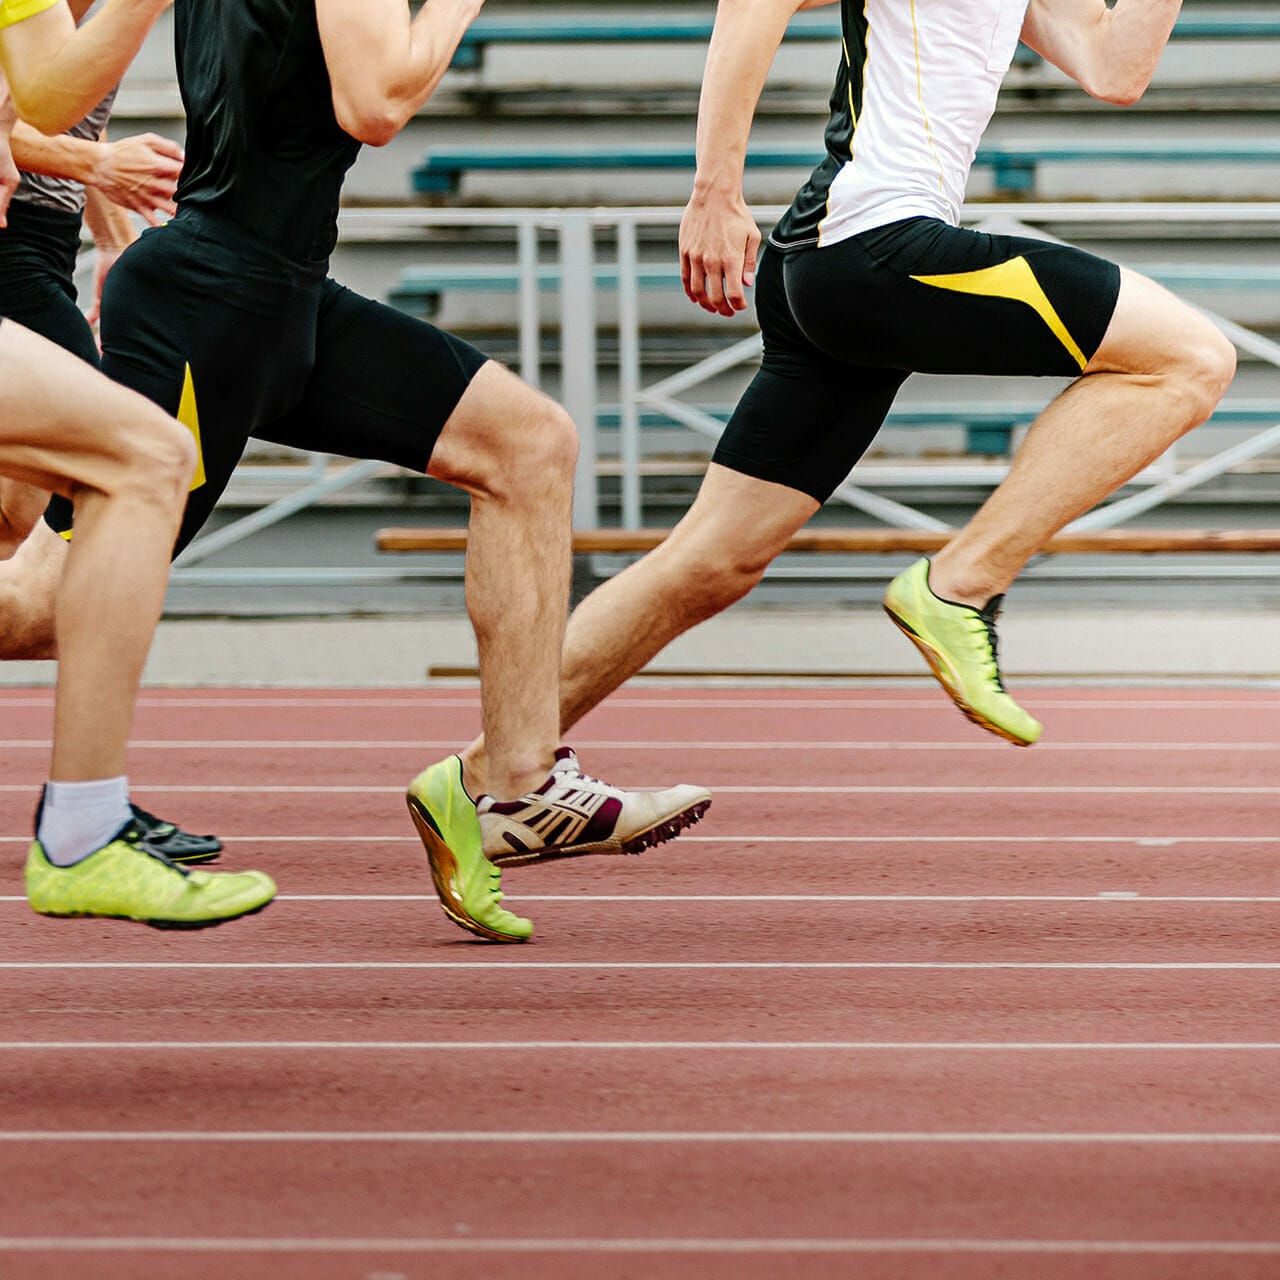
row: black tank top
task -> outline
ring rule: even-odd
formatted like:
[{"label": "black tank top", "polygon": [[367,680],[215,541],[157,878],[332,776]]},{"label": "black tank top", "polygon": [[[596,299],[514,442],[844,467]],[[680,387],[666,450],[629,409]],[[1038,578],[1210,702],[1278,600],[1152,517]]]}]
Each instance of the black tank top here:
[{"label": "black tank top", "polygon": [[330,81],[317,29],[314,0],[176,0],[175,17],[178,78],[187,115],[186,160],[177,195],[178,203],[225,216],[290,258],[320,260],[330,255],[337,238],[336,221],[342,182],[359,151],[359,144],[339,127],[334,114]]}]

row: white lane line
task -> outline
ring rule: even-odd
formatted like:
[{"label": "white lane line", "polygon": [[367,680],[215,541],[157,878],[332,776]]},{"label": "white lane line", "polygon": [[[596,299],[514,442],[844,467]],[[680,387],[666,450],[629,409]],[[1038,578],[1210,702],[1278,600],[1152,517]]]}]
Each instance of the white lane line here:
[{"label": "white lane line", "polygon": [[[983,903],[1034,904],[1038,903],[1117,904],[1220,904],[1263,905],[1280,903],[1280,896],[1145,895],[1128,892],[1104,892],[1088,895],[993,895],[828,894],[748,895],[696,894],[665,895],[657,894],[581,894],[521,895],[521,903],[698,903],[717,902],[740,904],[763,903],[966,904]],[[436,894],[279,894],[276,901],[335,903],[360,902],[437,902]],[[0,903],[26,903],[25,895],[0,895]]]},{"label": "white lane line", "polygon": [[[635,741],[614,739],[607,741],[575,741],[573,745],[578,752],[611,750],[743,752],[784,751],[912,752],[929,751],[995,753],[1011,759],[1004,744],[989,738],[970,741],[896,741],[810,740],[784,741]],[[456,752],[460,745],[457,740],[339,740],[209,739],[187,740],[146,739],[129,741],[130,750],[179,750],[360,751],[408,750]],[[1280,741],[1188,742],[1151,741],[1061,742],[1036,743],[1036,754],[1071,752],[1101,753],[1204,752],[1259,752],[1280,750]],[[51,738],[0,739],[0,750],[50,750]]]},{"label": "white lane line", "polygon": [[0,1052],[48,1051],[127,1052],[223,1051],[386,1052],[489,1052],[568,1051],[603,1052],[749,1052],[952,1053],[969,1052],[992,1053],[1228,1053],[1280,1051],[1280,1042],[1200,1042],[1154,1041],[1150,1042],[960,1041],[606,1041],[564,1040],[504,1041],[397,1041],[253,1040],[231,1041],[0,1041]]},{"label": "white lane line", "polygon": [[1182,961],[1160,962],[1122,961],[956,961],[952,962],[920,961],[718,961],[508,961],[490,959],[469,961],[0,961],[0,970],[90,970],[221,971],[225,970],[374,971],[473,971],[488,973],[499,969],[609,971],[954,971],[1115,971],[1160,972],[1214,971],[1231,972],[1280,970],[1280,961]]},{"label": "white lane line", "polygon": [[[1105,891],[1084,895],[1011,895],[989,894],[940,895],[897,894],[788,894],[754,895],[701,894],[520,894],[520,903],[580,903],[715,903],[738,904],[771,903],[832,904],[1061,904],[1118,905],[1181,904],[1264,905],[1280,904],[1280,896],[1204,895],[1145,895],[1134,892]],[[276,901],[328,903],[433,903],[439,900],[435,894],[407,893],[403,894],[278,894]],[[26,903],[26,895],[0,895],[0,903]]]},{"label": "white lane line", "polygon": [[1280,1132],[1060,1132],[766,1131],[592,1131],[467,1130],[417,1131],[156,1130],[152,1131],[124,1130],[0,1130],[0,1144],[155,1143],[273,1144],[336,1143],[347,1144],[492,1144],[496,1145],[591,1144],[699,1145],[728,1144],[932,1145],[1206,1145],[1263,1146],[1280,1145]]},{"label": "white lane line", "polygon": [[[1141,847],[1158,847],[1216,845],[1254,845],[1280,843],[1280,835],[1136,836],[1132,834],[1078,835],[1019,835],[997,834],[965,835],[889,834],[881,835],[791,835],[759,832],[711,836],[681,833],[680,843],[723,844],[740,845],[763,842],[771,846],[781,844],[885,845],[902,844],[1029,844],[1034,845],[1073,844],[1135,845]],[[261,835],[223,833],[222,840],[247,843],[368,844],[419,846],[418,838],[398,834],[376,835],[361,834]],[[33,837],[29,834],[0,837],[0,843],[29,845]]]},{"label": "white lane line", "polygon": [[[712,785],[711,789],[715,795],[964,795],[993,796],[1033,795],[1257,795],[1268,796],[1280,794],[1280,785],[1204,786],[1180,785],[1156,786],[1038,785],[1022,786],[980,785]],[[234,794],[242,796],[260,794],[341,795],[404,794],[404,785],[341,784],[309,785],[245,783],[239,784],[164,784],[138,783],[138,794]],[[31,794],[32,784],[0,784],[0,793]]]},{"label": "white lane line", "polygon": [[[924,684],[927,677],[922,677],[920,698],[858,697],[854,690],[848,698],[800,698],[785,696],[769,699],[687,697],[614,697],[607,703],[607,711],[660,709],[665,710],[765,710],[785,713],[791,709],[853,711],[876,709],[952,714],[946,702]],[[141,697],[137,704],[141,708],[162,710],[168,708],[354,709],[375,708],[409,711],[449,708],[472,711],[479,710],[479,694],[470,692],[454,699],[420,695],[410,688],[401,697],[360,697],[346,699],[298,696],[275,698],[234,697]],[[1261,698],[1242,688],[1240,697],[1232,699],[1043,698],[1036,701],[1037,709],[1045,712],[1058,709],[1087,710],[1280,710],[1280,697]],[[52,709],[53,697],[6,697],[0,691],[0,705]]]},{"label": "white lane line", "polygon": [[[663,895],[659,894],[579,894],[521,895],[520,902],[617,903],[659,903],[716,902],[745,904],[758,903],[850,903],[883,904],[1011,903],[1022,904],[1049,903],[1075,903],[1112,906],[1119,904],[1226,904],[1259,905],[1280,903],[1280,896],[1145,895],[1126,893],[1101,892],[1093,895],[993,895],[840,894],[738,895],[708,894]],[[280,895],[280,901],[437,901],[436,894],[396,895],[287,895]],[[26,902],[25,896],[15,895],[5,901]]]},{"label": "white lane line", "polygon": [[491,1238],[469,1237],[421,1238],[291,1238],[121,1237],[0,1237],[0,1252],[135,1253],[395,1253],[646,1254],[679,1254],[782,1255],[793,1254],[946,1254],[1043,1255],[1268,1256],[1280,1253],[1280,1241],[1178,1240],[1060,1240],[876,1238],[634,1238]]}]

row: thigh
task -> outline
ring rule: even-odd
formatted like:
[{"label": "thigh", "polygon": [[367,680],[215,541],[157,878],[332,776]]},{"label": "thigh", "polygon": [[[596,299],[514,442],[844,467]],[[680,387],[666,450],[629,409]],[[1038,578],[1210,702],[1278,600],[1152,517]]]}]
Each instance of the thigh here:
[{"label": "thigh", "polygon": [[[0,293],[0,313],[96,368],[99,364],[99,351],[91,328],[75,301],[71,284],[45,271],[27,272],[21,289],[12,278],[6,279]],[[33,510],[37,520],[48,494],[41,490],[32,488],[23,496],[11,489],[5,499],[0,497],[0,505],[12,519],[17,506],[25,505]],[[60,532],[71,528],[72,511],[70,501],[55,494],[45,511],[45,517],[52,528]],[[27,521],[25,512],[18,512],[19,526]]]},{"label": "thigh", "polygon": [[[100,359],[96,340],[88,322],[74,300],[70,284],[54,278],[46,278],[35,282],[19,296],[10,296],[0,303],[0,311],[28,329],[97,369]],[[70,501],[61,495],[53,495],[43,515],[51,528],[62,533],[71,528],[73,512]],[[32,506],[41,505],[48,495],[39,490],[31,490],[27,499]]]},{"label": "thigh", "polygon": [[861,366],[841,362],[816,346],[800,326],[790,308],[784,281],[785,259],[776,253],[766,253],[759,270],[756,301],[764,342],[763,365],[740,400],[716,448],[712,461],[739,474],[795,489],[822,504],[845,479],[876,436],[907,373],[899,369]]},{"label": "thigh", "polygon": [[835,359],[926,373],[1073,376],[1081,373],[1101,344],[1116,305],[1121,277],[1116,265],[1079,249],[1024,237],[993,235],[918,217],[828,246],[789,255],[786,265],[787,296],[807,336]]},{"label": "thigh", "polygon": [[75,356],[8,319],[0,323],[0,475],[67,495],[81,487],[112,488],[119,471],[129,467],[142,452],[156,417],[154,410],[127,389],[117,386]]},{"label": "thigh", "polygon": [[1174,360],[1195,362],[1209,352],[1229,345],[1213,323],[1204,315],[1157,283],[1126,268],[1122,273],[1119,297],[1104,339],[1089,362],[1088,371],[1154,374],[1167,369]]},{"label": "thigh", "polygon": [[437,438],[487,357],[461,339],[329,281],[319,311],[314,365],[301,400],[288,415],[254,432],[261,438],[303,449],[362,459],[377,459],[425,473]]}]

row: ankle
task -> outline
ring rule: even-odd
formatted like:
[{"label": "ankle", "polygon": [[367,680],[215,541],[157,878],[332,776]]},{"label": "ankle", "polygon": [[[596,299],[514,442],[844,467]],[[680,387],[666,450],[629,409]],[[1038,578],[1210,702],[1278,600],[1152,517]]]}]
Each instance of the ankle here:
[{"label": "ankle", "polygon": [[[511,801],[535,791],[545,783],[550,775],[553,761],[550,757],[544,764],[537,758],[509,762],[503,769],[490,762],[486,769],[481,789],[497,801]],[[471,791],[464,759],[464,786]]]},{"label": "ankle", "polygon": [[481,795],[487,793],[487,765],[483,751],[471,746],[459,753],[461,765],[461,779],[463,787],[469,797],[474,801]]},{"label": "ankle", "polygon": [[1005,586],[996,584],[991,578],[981,573],[944,564],[940,567],[935,561],[930,564],[928,579],[929,589],[934,596],[945,602],[981,610],[995,597],[1003,593]]}]

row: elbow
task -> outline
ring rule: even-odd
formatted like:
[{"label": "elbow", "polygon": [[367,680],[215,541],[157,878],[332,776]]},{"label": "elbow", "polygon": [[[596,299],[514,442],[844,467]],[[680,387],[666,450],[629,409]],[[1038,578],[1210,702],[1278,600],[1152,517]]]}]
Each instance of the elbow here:
[{"label": "elbow", "polygon": [[1093,96],[1111,105],[1123,107],[1129,107],[1138,102],[1145,90],[1146,84],[1139,86],[1127,86],[1119,87],[1095,94]]},{"label": "elbow", "polygon": [[44,94],[27,92],[11,84],[10,88],[17,117],[47,136],[57,136],[74,126],[81,118],[83,114],[68,113],[59,101]]},{"label": "elbow", "polygon": [[363,144],[378,147],[384,146],[394,138],[407,121],[407,117],[394,101],[366,99],[361,101],[351,100],[345,102],[335,101],[335,113],[339,126],[357,141]]},{"label": "elbow", "polygon": [[1127,75],[1121,74],[1101,77],[1096,81],[1085,86],[1087,92],[1094,98],[1112,105],[1126,107],[1134,105],[1143,96],[1151,81],[1151,74],[1136,73]]}]

